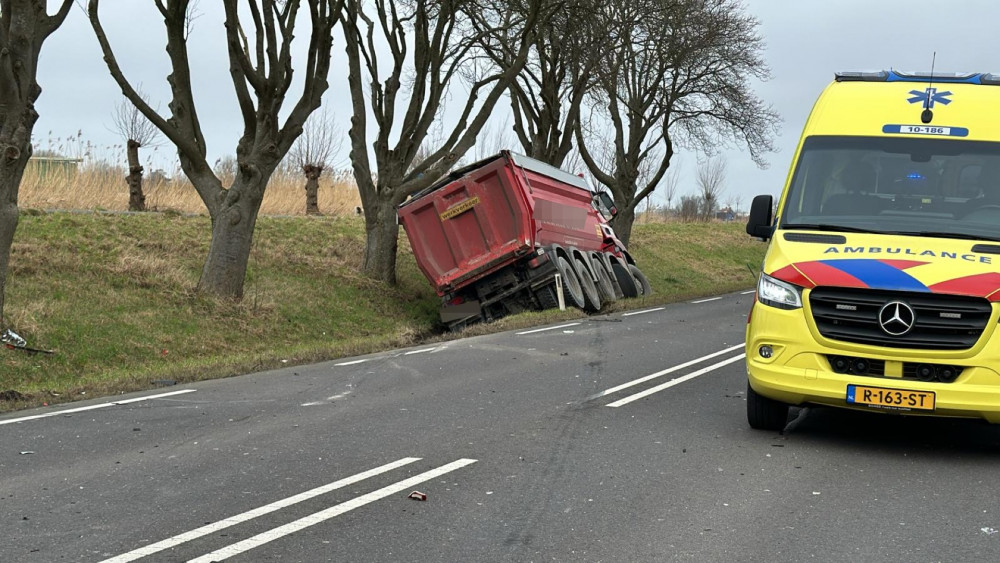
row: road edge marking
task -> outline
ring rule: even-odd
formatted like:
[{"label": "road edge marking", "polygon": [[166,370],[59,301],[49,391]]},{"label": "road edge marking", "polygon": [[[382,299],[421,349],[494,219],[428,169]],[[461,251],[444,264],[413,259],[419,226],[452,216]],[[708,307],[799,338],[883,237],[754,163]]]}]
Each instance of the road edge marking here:
[{"label": "road edge marking", "polygon": [[10,424],[28,421],[93,410],[161,398],[194,392],[197,389],[186,389],[159,394],[141,397],[108,402],[98,404],[55,411],[37,415],[33,415],[5,420],[0,420],[0,426]]}]

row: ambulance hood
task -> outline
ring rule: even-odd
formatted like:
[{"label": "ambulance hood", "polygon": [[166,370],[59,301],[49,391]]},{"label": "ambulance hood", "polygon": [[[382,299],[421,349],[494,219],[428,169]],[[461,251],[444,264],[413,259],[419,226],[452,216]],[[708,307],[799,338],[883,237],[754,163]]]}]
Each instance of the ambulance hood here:
[{"label": "ambulance hood", "polygon": [[806,288],[825,286],[963,295],[987,298],[991,301],[1000,301],[1000,245],[967,240],[889,235],[845,233],[811,233],[803,231],[779,231],[770,245],[763,270],[773,277]]}]

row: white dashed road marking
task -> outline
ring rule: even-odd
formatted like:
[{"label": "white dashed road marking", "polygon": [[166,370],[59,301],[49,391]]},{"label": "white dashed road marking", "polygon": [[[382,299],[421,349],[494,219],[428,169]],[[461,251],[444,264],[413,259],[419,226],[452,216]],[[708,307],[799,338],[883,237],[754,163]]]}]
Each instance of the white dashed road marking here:
[{"label": "white dashed road marking", "polygon": [[689,361],[643,377],[611,388],[588,398],[587,401],[592,400],[615,393],[622,390],[680,370],[685,368],[731,352],[744,347],[744,343],[739,344]]},{"label": "white dashed road marking", "polygon": [[647,313],[664,310],[666,307],[660,307],[656,308],[634,312],[624,313],[622,315],[623,317],[637,315]]},{"label": "white dashed road marking", "polygon": [[720,296],[719,297],[715,297],[704,299],[693,301],[690,303],[695,304],[699,304],[722,299],[724,297]]},{"label": "white dashed road marking", "polygon": [[577,322],[561,325],[526,331],[515,333],[518,335],[523,335],[564,328],[574,326],[580,325],[582,323]]},{"label": "white dashed road marking", "polygon": [[219,531],[241,523],[332,491],[420,460],[422,458],[408,457],[328,484],[219,521],[201,527],[164,540],[106,560],[100,563],[123,563],[136,560]]},{"label": "white dashed road marking", "polygon": [[369,360],[366,359],[360,359],[362,360],[358,360],[343,362],[335,364],[335,366],[343,366],[354,365],[362,363],[363,363]]},{"label": "white dashed road marking", "polygon": [[267,543],[281,538],[391,495],[407,490],[416,485],[456,470],[476,462],[472,459],[461,459],[451,463],[423,473],[310,515],[242,541],[189,561],[189,563],[207,563],[220,561],[245,552]]},{"label": "white dashed road marking", "polygon": [[42,414],[4,420],[0,420],[0,425],[12,424],[26,421],[63,415],[120,405],[172,396],[194,392],[197,391],[194,389],[186,389],[166,393],[116,401],[74,408],[55,411]]},{"label": "white dashed road marking", "polygon": [[745,352],[740,354],[683,376],[677,378],[670,381],[616,401],[607,405],[609,407],[619,407],[650,395],[720,368],[737,361],[742,360],[745,356]]}]

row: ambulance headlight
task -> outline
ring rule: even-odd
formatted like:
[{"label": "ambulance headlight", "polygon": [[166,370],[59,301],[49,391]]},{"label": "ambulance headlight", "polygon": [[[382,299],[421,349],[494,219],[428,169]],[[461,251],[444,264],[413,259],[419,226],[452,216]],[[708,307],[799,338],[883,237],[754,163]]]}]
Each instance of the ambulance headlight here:
[{"label": "ambulance headlight", "polygon": [[791,284],[776,279],[762,273],[758,284],[757,293],[758,301],[762,304],[782,309],[794,309],[802,307],[801,294],[801,288]]}]

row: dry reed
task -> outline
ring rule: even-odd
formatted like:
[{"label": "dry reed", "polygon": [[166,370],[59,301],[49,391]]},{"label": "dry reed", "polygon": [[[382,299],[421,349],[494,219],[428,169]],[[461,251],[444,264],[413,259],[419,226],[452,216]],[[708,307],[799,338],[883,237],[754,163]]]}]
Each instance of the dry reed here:
[{"label": "dry reed", "polygon": [[[19,192],[19,205],[23,208],[50,210],[90,210],[127,211],[129,198],[125,168],[98,164],[82,164],[76,169],[52,169],[44,171],[35,166],[30,166],[26,169]],[[172,179],[160,174],[147,175],[144,181],[147,208],[151,211],[170,211],[188,214],[207,214],[207,210],[191,183],[178,171]],[[305,177],[279,169],[272,177],[259,214],[268,216],[305,215]],[[351,172],[343,170],[325,174],[321,177],[318,196],[320,212],[327,215],[343,215],[354,214],[360,200]],[[232,180],[223,176],[222,180],[225,186]]]}]

